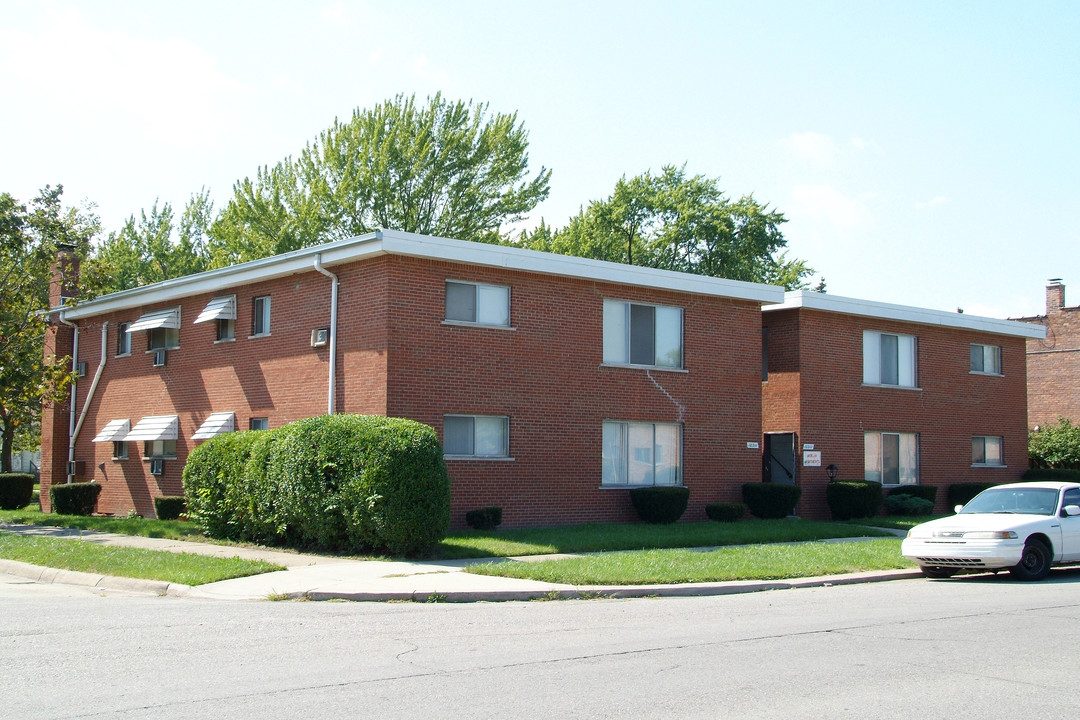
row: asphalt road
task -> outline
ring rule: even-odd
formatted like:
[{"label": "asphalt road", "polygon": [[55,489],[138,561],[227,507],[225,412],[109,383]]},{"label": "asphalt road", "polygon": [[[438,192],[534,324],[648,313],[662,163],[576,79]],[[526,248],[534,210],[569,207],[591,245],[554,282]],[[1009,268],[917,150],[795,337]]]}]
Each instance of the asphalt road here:
[{"label": "asphalt road", "polygon": [[1028,584],[980,576],[944,581],[907,580],[864,585],[778,591],[721,597],[460,604],[305,602],[228,602],[116,595],[98,596],[84,589],[0,583],[0,716],[15,718],[441,718],[445,717],[696,718],[1076,718],[1080,675],[1080,570],[1057,570],[1047,582]]}]

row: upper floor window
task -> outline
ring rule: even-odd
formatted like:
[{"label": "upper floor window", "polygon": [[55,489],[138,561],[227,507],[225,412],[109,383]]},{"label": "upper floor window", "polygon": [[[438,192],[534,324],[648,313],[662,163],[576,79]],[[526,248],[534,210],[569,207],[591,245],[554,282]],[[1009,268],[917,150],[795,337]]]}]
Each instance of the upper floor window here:
[{"label": "upper floor window", "polygon": [[602,469],[602,486],[634,485],[676,485],[681,483],[681,426],[677,424],[605,421],[603,425]]},{"label": "upper floor window", "polygon": [[916,340],[914,336],[885,333],[873,331],[864,331],[863,346],[863,380],[864,384],[916,387]]},{"label": "upper floor window", "polygon": [[179,347],[179,328],[153,328],[148,331],[148,350],[174,349]]},{"label": "upper floor window", "polygon": [[508,417],[498,416],[446,415],[444,419],[444,454],[448,456],[505,457],[509,456],[508,428],[509,422]]},{"label": "upper floor window", "polygon": [[234,340],[235,338],[235,321],[232,319],[217,319],[217,328],[216,341],[219,342]]},{"label": "upper floor window", "polygon": [[128,335],[134,332],[146,331],[148,342],[148,351],[179,348],[180,308],[174,307],[146,312],[135,322],[127,325],[126,331]]},{"label": "upper floor window", "polygon": [[977,344],[970,344],[970,372],[975,373],[991,374],[998,375],[1002,374],[1001,369],[1001,346]]},{"label": "upper floor window", "polygon": [[457,281],[446,281],[445,320],[450,321],[499,326],[510,326],[510,287]]},{"label": "upper floor window", "polygon": [[917,484],[919,480],[919,435],[914,433],[868,432],[864,434],[864,480],[878,482],[887,485]]},{"label": "upper floor window", "polygon": [[128,331],[130,323],[126,322],[122,322],[117,325],[118,331],[116,352],[116,356],[120,356],[129,355],[131,351],[130,335]]},{"label": "upper floor window", "polygon": [[235,339],[236,299],[236,295],[214,296],[208,303],[195,321],[195,324],[214,321],[216,327],[215,342],[231,341]]},{"label": "upper floor window", "polygon": [[683,308],[639,304],[615,300],[605,299],[603,311],[603,359],[605,363],[679,368],[683,367]]},{"label": "upper floor window", "polygon": [[264,417],[251,417],[249,420],[249,426],[250,430],[267,430],[269,426],[268,423],[268,418]]},{"label": "upper floor window", "polygon": [[253,315],[252,336],[261,336],[270,334],[270,320],[271,300],[271,296],[261,296],[253,298]]},{"label": "upper floor window", "polygon": [[176,440],[172,439],[144,441],[143,459],[176,459]]},{"label": "upper floor window", "polygon": [[972,439],[972,465],[980,465],[999,466],[1004,465],[1003,456],[1003,438],[999,436],[974,436]]}]

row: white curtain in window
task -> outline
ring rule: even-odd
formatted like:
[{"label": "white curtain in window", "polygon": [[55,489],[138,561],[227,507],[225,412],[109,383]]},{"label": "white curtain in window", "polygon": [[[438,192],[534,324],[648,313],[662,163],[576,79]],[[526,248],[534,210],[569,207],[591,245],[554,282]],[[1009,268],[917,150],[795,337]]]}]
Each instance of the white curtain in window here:
[{"label": "white curtain in window", "polygon": [[480,456],[503,456],[507,455],[506,438],[506,418],[500,417],[475,417],[474,422],[474,454]]},{"label": "white curtain in window", "polygon": [[606,485],[625,485],[627,481],[626,469],[627,465],[626,459],[625,424],[616,422],[604,422],[603,427],[603,460],[602,483]]},{"label": "white curtain in window", "polygon": [[682,309],[671,307],[656,307],[655,355],[655,362],[656,366],[673,367],[682,367]]},{"label": "white curtain in window", "polygon": [[629,360],[628,352],[627,303],[614,300],[604,300],[603,319],[603,360],[610,363],[627,364]]},{"label": "white curtain in window", "polygon": [[660,485],[673,485],[678,484],[680,475],[680,428],[676,425],[659,424],[655,426],[655,439],[654,462],[655,484]]},{"label": "white curtain in window", "polygon": [[509,288],[496,286],[481,285],[477,286],[478,299],[477,322],[485,324],[508,326],[509,322]]}]

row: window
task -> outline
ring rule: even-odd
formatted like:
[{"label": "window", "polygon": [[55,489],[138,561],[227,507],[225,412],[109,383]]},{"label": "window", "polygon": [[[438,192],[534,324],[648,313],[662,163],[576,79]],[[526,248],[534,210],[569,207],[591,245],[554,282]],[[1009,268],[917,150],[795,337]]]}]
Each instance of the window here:
[{"label": "window", "polygon": [[122,322],[117,324],[118,332],[116,354],[117,357],[130,355],[131,350],[129,329],[130,323]]},{"label": "window", "polygon": [[914,336],[890,334],[864,330],[864,374],[863,383],[874,385],[889,385],[905,387],[916,387],[916,340]]},{"label": "window", "polygon": [[164,349],[174,349],[179,347],[179,328],[166,328],[162,327],[152,329],[147,332],[148,338],[148,350],[152,351]]},{"label": "window", "polygon": [[124,441],[113,441],[113,452],[112,459],[117,460],[124,460],[128,459],[128,452],[127,443]]},{"label": "window", "polygon": [[972,439],[972,465],[998,466],[1003,466],[1003,438],[999,436],[974,436]]},{"label": "window", "polygon": [[919,435],[914,433],[867,432],[864,436],[864,480],[879,482],[885,485],[918,484],[918,468],[919,462],[918,451]]},{"label": "window", "polygon": [[230,341],[235,339],[235,320],[231,319],[217,319],[217,331],[216,342]]},{"label": "window", "polygon": [[270,316],[271,300],[270,296],[261,296],[253,299],[253,317],[252,336],[264,336],[270,334]]},{"label": "window", "polygon": [[1000,346],[976,344],[970,344],[970,372],[977,373],[1001,375],[1001,350]]},{"label": "window", "polygon": [[508,416],[482,416],[448,415],[444,417],[444,455],[451,456],[493,457],[509,457],[508,435]]},{"label": "window", "polygon": [[510,326],[510,293],[508,287],[455,281],[446,281],[446,305],[445,319],[449,321],[501,326]]},{"label": "window", "polygon": [[249,421],[249,426],[250,430],[268,430],[268,418],[264,417],[252,417]]},{"label": "window", "polygon": [[603,423],[602,474],[602,486],[677,485],[681,483],[681,426],[677,424],[608,421]]},{"label": "window", "polygon": [[603,362],[614,364],[682,368],[682,340],[683,312],[682,308],[638,304],[614,300],[604,299]]},{"label": "window", "polygon": [[144,446],[143,459],[176,459],[176,440],[154,440],[144,442]]}]

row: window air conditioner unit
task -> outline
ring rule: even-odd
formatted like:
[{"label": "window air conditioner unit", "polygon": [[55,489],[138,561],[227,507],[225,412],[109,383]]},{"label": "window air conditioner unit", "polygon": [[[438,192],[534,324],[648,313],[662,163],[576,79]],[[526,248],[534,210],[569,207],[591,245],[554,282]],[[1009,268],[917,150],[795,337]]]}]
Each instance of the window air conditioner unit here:
[{"label": "window air conditioner unit", "polygon": [[164,474],[164,459],[150,459],[150,473],[153,475],[159,475],[159,476]]},{"label": "window air conditioner unit", "polygon": [[81,361],[77,363],[76,367],[77,377],[85,377],[87,373],[87,361]]},{"label": "window air conditioner unit", "polygon": [[327,345],[329,340],[329,328],[317,328],[312,330],[311,335],[311,347],[322,347]]},{"label": "window air conditioner unit", "polygon": [[154,367],[161,367],[166,365],[166,351],[162,349],[154,351],[153,362]]}]

